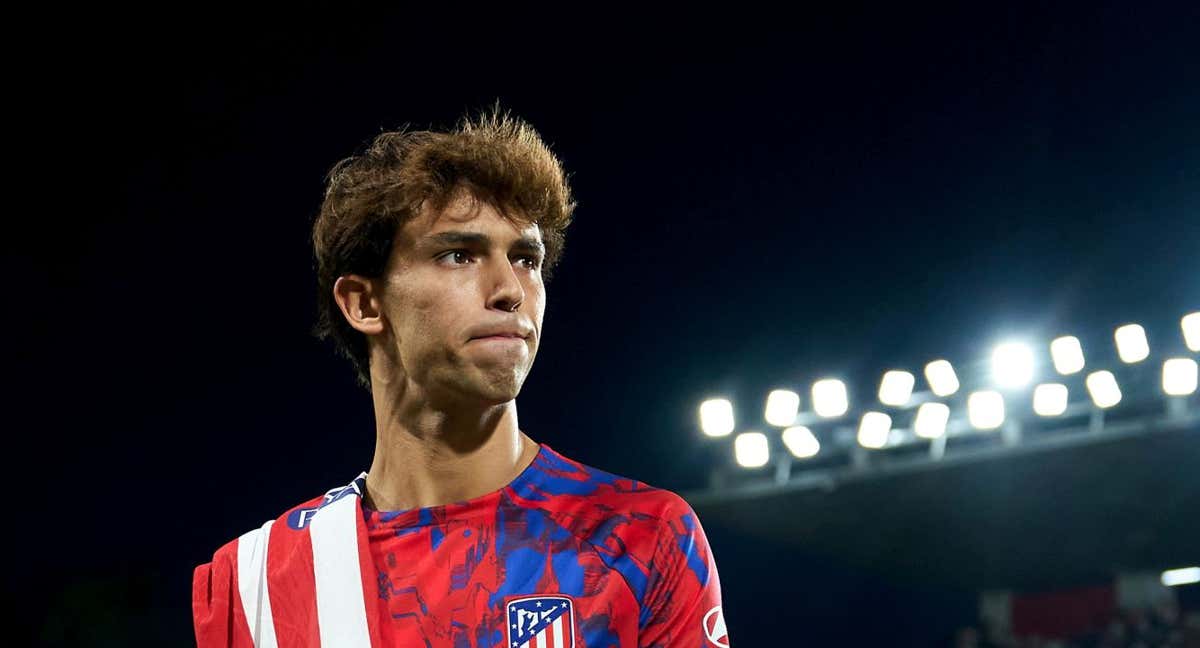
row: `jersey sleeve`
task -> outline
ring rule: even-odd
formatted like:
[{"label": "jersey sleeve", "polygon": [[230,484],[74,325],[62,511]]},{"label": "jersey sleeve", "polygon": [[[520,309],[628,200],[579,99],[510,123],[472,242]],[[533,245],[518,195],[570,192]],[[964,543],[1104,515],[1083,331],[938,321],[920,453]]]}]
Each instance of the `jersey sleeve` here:
[{"label": "jersey sleeve", "polygon": [[237,583],[236,540],[224,546],[214,554],[212,562],[196,566],[193,575],[192,608],[195,634],[198,648],[253,648],[253,643],[240,601]]},{"label": "jersey sleeve", "polygon": [[713,648],[727,648],[729,644],[721,607],[720,583],[715,562],[699,519],[687,502],[677,497],[661,524],[651,565],[651,578],[643,603],[638,648],[696,647]]}]

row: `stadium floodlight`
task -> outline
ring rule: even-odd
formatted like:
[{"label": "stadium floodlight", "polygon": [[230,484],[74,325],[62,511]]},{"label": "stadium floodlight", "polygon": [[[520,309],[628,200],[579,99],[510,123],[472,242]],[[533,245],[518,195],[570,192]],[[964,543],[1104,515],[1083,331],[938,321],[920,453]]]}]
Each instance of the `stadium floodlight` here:
[{"label": "stadium floodlight", "polygon": [[732,404],[729,400],[721,398],[705,400],[700,406],[699,413],[702,431],[709,437],[721,437],[728,436],[735,428],[734,414]]},{"label": "stadium floodlight", "polygon": [[1033,410],[1039,415],[1044,417],[1059,416],[1065,412],[1068,402],[1068,389],[1066,385],[1055,383],[1039,384],[1034,390],[1033,401]]},{"label": "stadium floodlight", "polygon": [[1142,326],[1135,324],[1129,324],[1116,328],[1114,335],[1115,341],[1120,359],[1126,363],[1135,363],[1144,360],[1150,353],[1145,331]]},{"label": "stadium floodlight", "polygon": [[1164,392],[1168,395],[1175,396],[1187,396],[1196,392],[1198,383],[1198,363],[1192,358],[1172,358],[1166,360],[1163,366],[1162,383]]},{"label": "stadium floodlight", "polygon": [[1200,582],[1200,566],[1191,566],[1182,568],[1167,570],[1161,573],[1161,581],[1163,585],[1168,587],[1192,584]]},{"label": "stadium floodlight", "polygon": [[757,468],[765,465],[769,460],[769,446],[767,437],[761,432],[746,432],[738,435],[735,439],[735,457],[738,464],[746,468]]},{"label": "stadium floodlight", "polygon": [[891,430],[891,417],[885,413],[872,411],[868,411],[862,415],[858,432],[858,442],[865,448],[877,449],[886,446]]},{"label": "stadium floodlight", "polygon": [[928,363],[924,370],[925,376],[933,392],[940,397],[950,396],[958,391],[960,384],[952,366],[948,361],[939,359]]},{"label": "stadium floodlight", "polygon": [[1095,405],[1100,408],[1109,408],[1119,403],[1121,399],[1121,393],[1114,375],[1108,371],[1097,371],[1088,375],[1086,381],[1086,387]]},{"label": "stadium floodlight", "polygon": [[1181,326],[1185,340],[1186,345],[1192,352],[1200,352],[1200,311],[1186,314],[1181,320]]},{"label": "stadium floodlight", "polygon": [[833,379],[822,379],[814,383],[812,387],[813,410],[821,417],[829,418],[841,416],[849,409],[847,392],[845,384],[841,380]]},{"label": "stadium floodlight", "polygon": [[927,402],[919,406],[914,423],[914,430],[917,436],[929,439],[935,439],[944,435],[950,412],[949,407],[943,403],[933,402]]},{"label": "stadium floodlight", "polygon": [[818,454],[820,450],[820,444],[810,429],[804,426],[793,426],[784,430],[782,434],[783,442],[793,456],[803,459],[812,457]]},{"label": "stadium floodlight", "polygon": [[1007,342],[997,346],[992,353],[992,360],[993,378],[998,386],[1011,389],[1024,387],[1032,381],[1034,372],[1034,353],[1027,345],[1017,342]]},{"label": "stadium floodlight", "polygon": [[905,405],[910,399],[915,383],[915,377],[909,371],[891,370],[884,373],[879,390],[879,399],[881,403],[897,407]]},{"label": "stadium floodlight", "polygon": [[794,422],[797,415],[800,403],[800,396],[791,390],[777,389],[770,392],[767,399],[764,418],[769,424],[780,427],[785,427],[790,425]]},{"label": "stadium floodlight", "polygon": [[971,425],[977,429],[986,430],[999,428],[1005,420],[1005,412],[1003,396],[997,391],[986,390],[970,393],[968,400],[968,417]]},{"label": "stadium floodlight", "polygon": [[1086,366],[1080,342],[1075,336],[1063,336],[1052,341],[1050,347],[1053,363],[1057,372],[1063,375],[1072,375],[1082,370]]}]

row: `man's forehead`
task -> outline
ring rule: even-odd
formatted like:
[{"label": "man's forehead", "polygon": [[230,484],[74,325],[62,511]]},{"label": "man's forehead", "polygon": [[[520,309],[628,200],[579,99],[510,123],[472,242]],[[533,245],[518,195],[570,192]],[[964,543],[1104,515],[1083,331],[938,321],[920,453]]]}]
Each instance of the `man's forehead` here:
[{"label": "man's forehead", "polygon": [[418,247],[424,244],[446,243],[453,238],[447,235],[469,233],[482,235],[489,240],[534,242],[542,248],[541,228],[534,222],[504,214],[490,203],[480,200],[467,199],[460,196],[446,205],[444,209],[437,211],[428,206],[422,209],[422,213],[404,223],[400,235],[407,243]]}]

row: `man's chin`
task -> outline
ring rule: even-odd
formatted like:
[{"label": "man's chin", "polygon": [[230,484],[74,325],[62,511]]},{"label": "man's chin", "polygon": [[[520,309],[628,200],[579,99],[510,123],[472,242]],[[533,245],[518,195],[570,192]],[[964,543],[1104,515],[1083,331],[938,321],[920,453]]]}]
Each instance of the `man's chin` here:
[{"label": "man's chin", "polygon": [[515,399],[519,393],[521,385],[517,382],[516,384],[500,385],[495,384],[489,385],[479,391],[477,395],[480,400],[488,404],[497,405],[506,403]]},{"label": "man's chin", "polygon": [[451,390],[450,398],[463,404],[473,403],[483,407],[501,405],[516,399],[524,380],[517,380],[512,376],[498,379],[474,381],[458,385],[456,389]]}]

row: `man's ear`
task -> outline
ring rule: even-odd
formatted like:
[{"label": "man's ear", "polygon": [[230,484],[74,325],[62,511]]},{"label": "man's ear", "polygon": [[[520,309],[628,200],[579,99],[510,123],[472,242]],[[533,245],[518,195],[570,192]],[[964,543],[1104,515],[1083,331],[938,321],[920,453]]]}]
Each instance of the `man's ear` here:
[{"label": "man's ear", "polygon": [[369,335],[377,334],[383,331],[384,326],[376,283],[369,278],[353,274],[339,276],[333,287],[333,296],[345,318],[354,329]]}]

